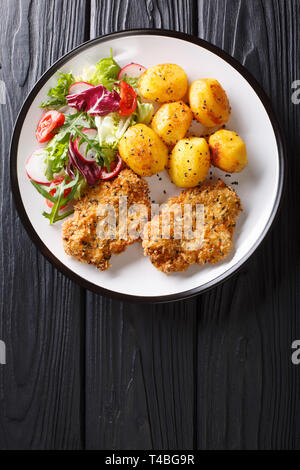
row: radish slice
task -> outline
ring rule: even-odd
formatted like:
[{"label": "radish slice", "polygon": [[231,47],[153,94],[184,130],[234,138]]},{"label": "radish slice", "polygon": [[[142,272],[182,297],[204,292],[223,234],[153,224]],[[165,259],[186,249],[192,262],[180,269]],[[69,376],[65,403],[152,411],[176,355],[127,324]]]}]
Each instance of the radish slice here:
[{"label": "radish slice", "polygon": [[[84,161],[88,163],[94,163],[96,160],[96,153],[93,149],[88,150],[87,155],[86,152],[87,143],[83,142],[79,147],[79,143],[80,139],[79,137],[74,141],[74,145],[76,152],[80,158]],[[95,129],[85,129],[81,130],[86,134],[89,139],[94,140],[95,140],[98,134],[97,130]]]},{"label": "radish slice", "polygon": [[94,85],[92,85],[86,82],[80,81],[82,82],[76,82],[71,85],[68,91],[69,96],[70,95],[74,94],[78,94],[89,89],[94,87]]},{"label": "radish slice", "polygon": [[27,175],[29,178],[37,183],[44,185],[49,185],[52,183],[46,178],[45,173],[47,166],[46,160],[47,152],[42,149],[38,149],[27,159],[25,167]]},{"label": "radish slice", "polygon": [[115,163],[114,161],[111,166],[113,166],[113,167],[109,173],[105,167],[102,168],[100,174],[100,180],[107,180],[112,178],[117,175],[120,171],[123,165],[123,161],[120,156],[119,153],[116,157]]},{"label": "radish slice", "polygon": [[119,80],[126,76],[132,78],[139,78],[146,70],[147,69],[143,66],[139,64],[134,63],[130,63],[121,69],[119,73],[117,78]]}]

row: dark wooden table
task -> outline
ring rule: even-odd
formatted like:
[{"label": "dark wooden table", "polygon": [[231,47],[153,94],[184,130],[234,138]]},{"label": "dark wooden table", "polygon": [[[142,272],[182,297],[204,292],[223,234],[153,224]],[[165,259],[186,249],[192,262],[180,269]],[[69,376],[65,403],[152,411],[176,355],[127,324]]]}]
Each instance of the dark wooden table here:
[{"label": "dark wooden table", "polygon": [[[1,286],[0,337],[7,345],[7,365],[0,365],[0,449],[300,449],[300,367],[291,363],[292,341],[300,338],[299,202],[300,138],[300,107],[291,102],[292,82],[300,78],[300,0],[0,0],[0,78],[7,85],[6,105],[0,105],[1,147],[0,209],[1,217]],[[62,275],[40,255],[25,233],[13,204],[9,181],[9,146],[14,122],[27,93],[45,70],[58,58],[82,42],[109,32],[138,27],[152,27],[179,30],[205,39],[225,49],[249,69],[268,93],[284,129],[288,146],[288,185],[280,216],[268,238],[236,276],[210,292],[187,301],[162,305],[140,305],[104,298],[82,289]]]}]

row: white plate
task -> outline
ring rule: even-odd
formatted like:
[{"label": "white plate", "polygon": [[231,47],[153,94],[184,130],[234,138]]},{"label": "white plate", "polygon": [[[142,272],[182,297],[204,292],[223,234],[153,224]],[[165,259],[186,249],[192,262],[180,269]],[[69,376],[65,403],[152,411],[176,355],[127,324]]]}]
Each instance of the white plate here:
[{"label": "white plate", "polygon": [[[205,290],[224,280],[241,266],[255,250],[267,233],[277,212],[282,192],[284,179],[284,159],[282,141],[279,128],[268,100],[251,75],[237,62],[221,50],[203,41],[183,34],[166,31],[140,30],[112,34],[85,43],[63,57],[46,72],[28,96],[17,120],[11,146],[11,167],[12,189],[20,216],[31,237],[41,251],[57,268],[82,285],[99,293],[108,293],[123,298],[152,301],[164,301],[184,298]],[[100,272],[93,266],[81,264],[64,253],[61,237],[61,225],[50,226],[42,214],[45,202],[30,183],[25,172],[25,161],[36,148],[35,129],[41,114],[39,106],[50,87],[56,83],[57,69],[78,75],[84,66],[94,64],[109,54],[110,47],[112,47],[115,59],[122,66],[130,62],[140,63],[147,67],[164,62],[178,63],[186,72],[190,82],[198,78],[212,77],[219,80],[227,92],[232,108],[232,114],[227,128],[237,131],[247,143],[249,165],[242,173],[225,178],[225,173],[212,168],[213,175],[221,176],[226,183],[239,182],[234,187],[240,196],[244,210],[238,221],[234,237],[234,249],[227,259],[215,265],[192,266],[184,273],[166,275],[156,270],[143,254],[141,244],[136,243],[128,248],[126,252],[111,259],[112,266],[107,272]],[[166,174],[161,174],[162,180],[155,176],[148,179],[152,193],[151,199],[160,203],[177,192]]]}]

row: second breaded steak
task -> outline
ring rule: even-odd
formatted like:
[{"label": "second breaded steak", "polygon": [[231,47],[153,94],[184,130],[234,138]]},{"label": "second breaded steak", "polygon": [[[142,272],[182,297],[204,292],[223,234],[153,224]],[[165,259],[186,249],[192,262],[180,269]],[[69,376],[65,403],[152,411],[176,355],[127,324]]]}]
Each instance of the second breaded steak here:
[{"label": "second breaded steak", "polygon": [[[184,235],[181,239],[174,238],[174,220],[171,213],[170,238],[164,238],[162,235],[163,228],[162,215],[157,215],[149,222],[145,225],[144,232],[143,246],[145,256],[149,256],[152,264],[159,270],[165,273],[184,271],[192,264],[216,263],[227,256],[232,247],[232,236],[236,223],[236,219],[242,209],[240,199],[232,188],[226,185],[220,179],[216,185],[210,184],[182,191],[179,196],[168,200],[167,205],[170,207],[175,204],[180,204],[182,208],[186,204],[191,204],[193,208],[198,204],[202,204],[204,208],[203,243],[199,249],[187,249],[189,241]],[[160,236],[154,238],[152,234],[156,227]]]}]

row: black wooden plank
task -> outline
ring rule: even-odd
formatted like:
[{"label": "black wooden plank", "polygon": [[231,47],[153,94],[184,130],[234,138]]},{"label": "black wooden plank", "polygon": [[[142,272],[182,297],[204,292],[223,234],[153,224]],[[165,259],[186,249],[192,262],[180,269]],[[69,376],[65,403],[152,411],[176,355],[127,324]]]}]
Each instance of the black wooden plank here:
[{"label": "black wooden plank", "polygon": [[6,83],[6,105],[0,105],[1,171],[0,183],[1,193],[1,241],[0,338],[7,343],[7,364],[0,366],[0,449],[81,448],[81,396],[80,355],[81,345],[80,318],[83,295],[79,288],[56,271],[37,251],[24,231],[13,204],[9,183],[9,143],[15,119],[26,95],[35,82],[54,60],[84,40],[85,0],[30,1],[2,0],[1,5],[0,30],[1,34],[0,54],[1,60],[0,79]]},{"label": "black wooden plank", "polygon": [[291,83],[300,77],[299,42],[299,24],[300,6],[298,0],[251,0],[198,0],[198,16],[199,36],[208,40],[228,51],[247,67],[256,77],[270,96],[287,137],[289,170],[287,193],[280,216],[270,237],[251,259],[238,277],[227,282],[222,286],[201,297],[199,301],[198,332],[198,377],[197,396],[198,418],[198,448],[251,448],[276,449],[299,448],[299,393],[300,385],[299,372],[291,363],[291,341],[300,337],[299,310],[299,257],[298,238],[294,227],[299,226],[299,192],[298,187],[300,138],[298,128],[300,107],[291,103]]},{"label": "black wooden plank", "polygon": [[[87,326],[86,373],[86,448],[125,449],[188,449],[193,448],[194,393],[194,371],[195,325],[196,319],[195,300],[160,306],[142,305],[113,301],[88,293],[86,315]],[[91,37],[126,28],[151,27],[172,28],[192,33],[193,1],[169,0],[149,1],[135,0],[99,1],[93,0],[91,6]]]},{"label": "black wooden plank", "polygon": [[124,449],[174,449],[191,448],[193,444],[193,381],[195,306],[193,301],[156,307],[148,305],[137,305],[109,300],[91,295],[87,295],[87,379],[86,389],[87,431],[86,440],[87,448]]}]

